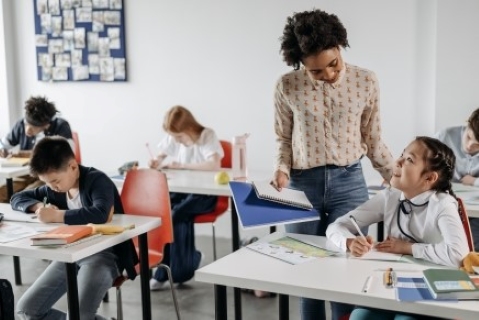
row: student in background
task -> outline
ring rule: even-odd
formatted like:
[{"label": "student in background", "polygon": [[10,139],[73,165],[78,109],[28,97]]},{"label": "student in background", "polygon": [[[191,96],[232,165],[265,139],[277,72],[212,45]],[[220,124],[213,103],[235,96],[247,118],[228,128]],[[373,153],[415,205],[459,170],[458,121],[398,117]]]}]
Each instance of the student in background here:
[{"label": "student in background", "polygon": [[[25,103],[25,117],[17,121],[9,133],[0,140],[0,157],[4,158],[11,155],[14,148],[18,149],[13,154],[22,157],[29,157],[33,148],[36,143],[46,136],[62,136],[68,140],[73,150],[74,142],[73,144],[72,134],[69,123],[64,119],[57,117],[58,111],[53,103],[48,101],[45,97],[35,96],[37,97],[30,97]],[[14,193],[24,189],[30,189],[41,185],[40,181],[30,176],[24,176],[14,180]],[[0,202],[8,202],[7,191],[5,186],[0,188]]]},{"label": "student in background", "polygon": [[[59,137],[46,137],[35,145],[30,162],[31,173],[46,184],[35,189],[22,191],[13,195],[11,202],[13,209],[25,212],[35,212],[42,223],[61,223],[76,225],[92,223],[101,224],[110,221],[112,212],[123,213],[123,209],[117,189],[109,177],[102,172],[90,167],[81,166],[76,161],[71,147],[66,139]],[[102,299],[117,277],[125,270],[131,280],[136,277],[135,265],[139,263],[133,243],[129,240],[76,262],[78,269],[78,288],[80,312],[80,318],[85,320],[104,319],[96,313]],[[67,289],[66,269],[64,262],[52,262],[40,276],[18,301],[17,312],[23,319],[66,319],[66,314],[52,307],[63,295]],[[44,198],[49,203],[44,206]]]},{"label": "student in background", "polygon": [[[465,185],[469,185],[479,187],[479,109],[476,109],[470,116],[465,126],[457,126],[447,128],[438,132],[436,137],[450,147],[454,151],[456,158],[456,165],[453,180],[453,182],[459,182]],[[479,248],[479,218],[469,218],[475,248]]]},{"label": "student in background", "polygon": [[[189,110],[181,106],[174,106],[166,113],[163,124],[163,129],[167,134],[159,144],[159,155],[154,159],[150,159],[149,168],[164,168],[198,170],[219,170],[224,153],[220,143],[214,131],[199,124]],[[174,242],[165,248],[165,255],[162,263],[168,265],[171,269],[173,280],[179,284],[190,280],[201,263],[202,253],[195,249],[194,228],[194,216],[214,210],[217,200],[216,196],[176,193],[170,193],[174,234]],[[150,282],[150,290],[161,290],[168,278],[164,269],[158,268]]]},{"label": "student in background", "polygon": [[[288,232],[324,236],[327,226],[368,199],[368,193],[361,165],[361,158],[366,155],[386,182],[390,179],[393,160],[390,152],[381,139],[381,131],[378,82],[373,72],[344,62],[341,53],[342,48],[348,47],[347,32],[337,16],[320,10],[314,10],[297,13],[287,19],[281,42],[281,49],[284,60],[288,66],[292,66],[294,70],[280,77],[276,85],[274,100],[275,108],[275,129],[277,145],[275,170],[272,184],[278,189],[288,186],[304,191],[316,210],[320,213],[320,221],[300,223],[286,226]],[[301,298],[301,318],[305,320],[326,318],[324,301]],[[353,306],[332,302],[332,316],[334,320],[350,312]]]},{"label": "student in background", "polygon": [[[329,226],[326,232],[328,239],[345,251],[349,251],[355,256],[362,256],[373,248],[383,252],[412,255],[413,257],[449,267],[458,268],[469,251],[467,240],[458,212],[457,202],[451,187],[451,181],[454,172],[455,158],[453,151],[443,143],[436,139],[428,137],[418,137],[409,144],[395,163],[392,177],[390,181],[391,187],[382,191],[366,202],[337,220]],[[353,216],[360,228],[383,221],[387,239],[375,244],[371,236],[356,236],[356,229],[349,216]],[[359,307],[354,310],[349,319],[353,320],[366,319],[397,319],[398,312]],[[401,319],[431,319],[427,317],[401,314]]]}]

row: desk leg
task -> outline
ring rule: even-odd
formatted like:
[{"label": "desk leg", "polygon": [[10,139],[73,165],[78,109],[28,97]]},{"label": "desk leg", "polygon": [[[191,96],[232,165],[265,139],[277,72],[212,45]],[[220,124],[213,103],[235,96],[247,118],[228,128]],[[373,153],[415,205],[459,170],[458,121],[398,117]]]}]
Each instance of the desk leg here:
[{"label": "desk leg", "polygon": [[151,301],[149,285],[149,266],[148,255],[147,232],[138,236],[139,244],[140,273],[141,287],[142,304],[142,308],[143,320],[152,320],[151,309]]},{"label": "desk leg", "polygon": [[215,303],[215,320],[227,320],[227,295],[226,286],[214,285]]},{"label": "desk leg", "polygon": [[377,241],[379,242],[384,240],[384,221],[383,223],[382,221],[377,224]]},{"label": "desk leg", "polygon": [[[231,209],[232,231],[232,235],[233,251],[239,250],[239,231],[238,218],[235,205],[234,200],[231,196]],[[234,298],[235,316],[235,320],[242,320],[241,292],[241,288],[234,288]]]},{"label": "desk leg", "polygon": [[[21,272],[20,265],[20,261],[18,256],[14,256],[13,258],[14,268],[15,284],[18,285],[22,285]],[[9,200],[11,198],[14,192],[13,185],[13,179],[9,177],[6,181],[7,195]]]},{"label": "desk leg", "polygon": [[279,294],[279,320],[289,320],[289,296],[287,295]]},{"label": "desk leg", "polygon": [[13,259],[14,266],[14,270],[15,284],[18,285],[22,285],[22,281],[20,265],[20,260],[18,256],[14,256]]},{"label": "desk leg", "polygon": [[80,320],[80,315],[78,295],[77,276],[77,267],[75,263],[65,263],[67,274],[67,288],[68,310],[68,315],[70,320]]}]

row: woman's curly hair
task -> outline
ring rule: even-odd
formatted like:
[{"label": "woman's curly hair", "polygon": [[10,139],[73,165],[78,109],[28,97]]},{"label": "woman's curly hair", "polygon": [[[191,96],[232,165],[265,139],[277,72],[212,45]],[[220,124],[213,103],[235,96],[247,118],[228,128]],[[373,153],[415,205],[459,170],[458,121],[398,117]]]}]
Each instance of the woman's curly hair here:
[{"label": "woman's curly hair", "polygon": [[347,31],[336,15],[327,13],[317,9],[315,10],[296,13],[292,16],[287,18],[287,22],[283,31],[283,35],[280,39],[281,43],[281,51],[285,62],[296,70],[298,70],[303,59],[308,56],[319,53],[319,52],[340,46],[344,48],[349,46],[347,38]]}]

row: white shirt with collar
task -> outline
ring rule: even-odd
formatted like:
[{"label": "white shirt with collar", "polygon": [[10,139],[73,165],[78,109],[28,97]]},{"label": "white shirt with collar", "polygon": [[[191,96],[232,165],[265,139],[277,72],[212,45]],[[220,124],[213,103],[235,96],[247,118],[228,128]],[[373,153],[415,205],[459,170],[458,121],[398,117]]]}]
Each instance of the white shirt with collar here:
[{"label": "white shirt with collar", "polygon": [[[459,267],[463,258],[468,254],[469,250],[466,237],[458,212],[457,201],[449,194],[430,190],[418,195],[409,201],[415,204],[422,204],[428,202],[427,205],[416,207],[412,206],[412,212],[406,214],[401,211],[399,215],[399,221],[404,232],[414,238],[417,242],[412,245],[412,252],[414,257],[447,266]],[[356,230],[349,217],[353,215],[361,228],[383,221],[385,235],[409,241],[413,241],[402,233],[398,225],[398,211],[400,200],[404,199],[403,192],[394,188],[389,188],[382,191],[366,202],[330,224],[326,232],[327,238],[343,250],[347,252],[346,239],[355,237]],[[409,211],[409,204],[404,204]]]}]

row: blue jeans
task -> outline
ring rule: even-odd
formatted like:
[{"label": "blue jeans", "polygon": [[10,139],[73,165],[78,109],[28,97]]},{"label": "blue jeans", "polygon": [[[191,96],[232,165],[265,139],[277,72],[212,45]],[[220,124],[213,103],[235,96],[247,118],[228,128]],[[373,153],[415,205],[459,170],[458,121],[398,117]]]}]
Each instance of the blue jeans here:
[{"label": "blue jeans", "polygon": [[[77,275],[78,289],[80,312],[80,319],[85,320],[106,319],[95,314],[105,294],[112,285],[114,280],[120,275],[116,263],[116,257],[110,249],[80,260],[76,263],[78,268]],[[59,262],[52,262],[34,283],[23,295],[19,300],[17,304],[17,313],[21,319],[36,320],[63,320],[67,319],[66,313],[52,308],[55,303],[64,295],[67,290],[67,285],[66,268],[65,263]]]},{"label": "blue jeans", "polygon": [[[170,267],[173,280],[176,283],[183,283],[193,278],[195,270],[198,269],[201,262],[201,253],[197,251],[195,246],[194,223],[195,216],[212,211],[215,207],[217,202],[217,196],[177,193],[170,193],[173,223],[174,242],[165,246],[162,263]],[[157,268],[153,278],[161,282],[168,280],[167,274],[164,268]]]},{"label": "blue jeans", "polygon": [[[332,165],[323,166],[304,170],[292,169],[290,173],[290,187],[296,189],[303,190],[313,205],[320,215],[319,221],[297,223],[286,226],[286,231],[292,233],[324,236],[328,225],[335,221],[335,220],[358,206],[368,200],[368,195],[367,186],[364,178],[360,161],[344,167]],[[325,301],[306,298],[300,298],[301,320],[316,320],[325,319]],[[352,311],[353,306],[346,304],[331,302],[332,314],[332,320],[338,320],[343,314],[348,314]]]}]

